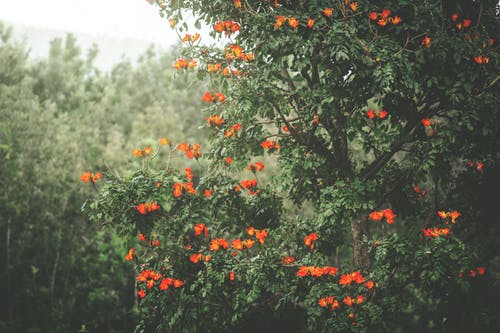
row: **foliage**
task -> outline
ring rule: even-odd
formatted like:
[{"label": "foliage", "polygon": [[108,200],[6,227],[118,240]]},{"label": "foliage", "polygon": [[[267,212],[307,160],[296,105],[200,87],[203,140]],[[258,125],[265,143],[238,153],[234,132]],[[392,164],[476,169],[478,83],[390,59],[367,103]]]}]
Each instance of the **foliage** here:
[{"label": "foliage", "polygon": [[[201,92],[202,82],[192,83],[188,75],[177,80],[178,88],[168,79],[174,75],[171,66],[174,55],[170,52],[160,54],[152,49],[145,53],[135,66],[129,62],[118,63],[110,73],[101,73],[93,64],[94,50],[86,57],[82,56],[74,38],[69,34],[65,40],[53,40],[48,58],[35,61],[29,59],[27,47],[11,37],[11,29],[0,23],[0,189],[0,231],[2,235],[0,265],[0,282],[4,290],[1,301],[0,332],[75,332],[84,328],[92,332],[120,332],[133,330],[135,297],[133,269],[125,264],[122,253],[125,251],[123,241],[108,231],[101,231],[99,225],[89,223],[81,213],[81,204],[93,189],[82,189],[79,176],[87,167],[103,170],[108,162],[121,171],[126,170],[130,158],[123,157],[123,149],[132,150],[138,142],[147,143],[148,138],[142,135],[146,128],[154,136],[170,134],[174,136],[200,132],[189,130],[191,124],[203,120],[198,111],[199,103],[193,102],[187,95],[187,87]],[[178,106],[183,108],[185,120],[175,111]]]},{"label": "foliage", "polygon": [[[498,182],[499,142],[498,113],[498,51],[493,1],[434,2],[268,1],[157,1],[160,11],[180,33],[186,33],[183,17],[187,8],[215,29],[211,33],[226,44],[222,47],[203,45],[196,34],[181,36],[185,45],[174,65],[181,76],[195,71],[210,82],[208,94],[199,96],[209,103],[205,110],[209,118],[211,149],[199,148],[190,139],[179,139],[164,146],[158,143],[148,153],[137,153],[141,168],[127,177],[107,172],[98,196],[83,207],[94,222],[104,222],[131,241],[127,259],[136,262],[143,320],[137,331],[279,331],[414,331],[491,330],[499,324],[492,305],[498,302],[498,286],[495,281],[498,240],[497,214],[493,210]],[[262,181],[255,163],[264,155],[274,156],[278,163],[272,182]],[[195,160],[197,165],[181,173],[169,162],[175,157]],[[288,214],[289,201],[298,206],[312,204],[315,214]]]}]

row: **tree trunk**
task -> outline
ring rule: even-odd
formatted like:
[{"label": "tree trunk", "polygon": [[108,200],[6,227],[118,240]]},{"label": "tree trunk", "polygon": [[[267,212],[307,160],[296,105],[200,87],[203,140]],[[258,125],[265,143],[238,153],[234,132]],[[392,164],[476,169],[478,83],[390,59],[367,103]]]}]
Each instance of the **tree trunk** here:
[{"label": "tree trunk", "polygon": [[352,248],[353,246],[353,263],[355,267],[360,268],[365,268],[369,266],[369,261],[367,252],[368,248],[367,249],[367,244],[363,242],[363,237],[364,233],[363,230],[363,226],[367,219],[363,216],[361,216],[351,221]]}]

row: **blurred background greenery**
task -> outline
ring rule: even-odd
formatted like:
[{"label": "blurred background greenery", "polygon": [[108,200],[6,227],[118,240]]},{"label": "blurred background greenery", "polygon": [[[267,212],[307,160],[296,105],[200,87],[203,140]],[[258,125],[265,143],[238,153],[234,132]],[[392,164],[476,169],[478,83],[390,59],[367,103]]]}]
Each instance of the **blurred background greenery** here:
[{"label": "blurred background greenery", "polygon": [[104,171],[108,165],[120,172],[135,166],[132,149],[154,144],[160,137],[181,138],[188,142],[206,143],[204,130],[198,128],[205,120],[200,111],[204,85],[189,74],[176,74],[172,66],[176,56],[175,49],[160,52],[151,47],[135,61],[123,60],[104,72],[93,63],[98,52],[95,47],[83,55],[74,35],[52,40],[48,56],[34,60],[29,55],[30,44],[14,39],[12,28],[0,23],[0,232],[1,236],[0,281],[3,290],[0,300],[0,332],[129,332],[134,330],[135,299],[133,266],[124,261],[126,250],[121,239],[86,220],[79,209],[93,189],[78,178],[85,170]]}]

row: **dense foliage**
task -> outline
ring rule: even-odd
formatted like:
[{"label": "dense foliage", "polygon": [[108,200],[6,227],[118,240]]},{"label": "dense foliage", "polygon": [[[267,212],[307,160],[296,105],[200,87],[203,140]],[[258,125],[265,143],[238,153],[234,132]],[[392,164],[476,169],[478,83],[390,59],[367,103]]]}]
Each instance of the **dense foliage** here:
[{"label": "dense foliage", "polygon": [[[184,137],[164,139],[134,152],[142,167],[127,177],[108,172],[96,183],[102,192],[83,207],[93,220],[106,223],[131,241],[127,259],[136,263],[138,296],[143,316],[137,332],[288,331],[490,331],[500,324],[493,305],[498,303],[498,219],[495,207],[499,182],[498,64],[497,27],[493,1],[238,1],[157,1],[151,1],[178,31],[185,45],[174,65],[180,76],[193,72],[210,80],[210,90],[198,97],[206,102],[207,127],[211,127],[210,150]],[[222,47],[205,45],[182,21],[187,9],[213,28],[212,35],[220,38]],[[263,156],[277,164],[271,181],[261,178]],[[198,163],[180,172],[169,161],[182,159]]]},{"label": "dense foliage", "polygon": [[[82,202],[95,190],[82,188],[79,176],[87,167],[104,171],[106,163],[121,171],[131,167],[127,164],[133,159],[121,153],[125,149],[131,149],[139,142],[148,142],[147,132],[154,137],[168,133],[172,135],[199,135],[192,125],[204,120],[197,112],[200,103],[189,98],[187,87],[201,92],[202,83],[192,83],[189,76],[172,81],[174,53],[159,54],[151,49],[135,65],[128,61],[117,64],[110,73],[102,73],[92,63],[97,50],[93,50],[84,58],[71,34],[64,40],[53,40],[48,58],[35,61],[28,58],[28,46],[13,39],[11,29],[0,24],[0,232],[1,236],[0,281],[2,288],[0,323],[0,332],[76,332],[83,328],[91,332],[121,332],[132,331],[134,327],[134,270],[125,264],[122,254],[125,250],[123,240],[85,219],[81,212]],[[178,107],[183,109],[183,116],[178,111]]]}]

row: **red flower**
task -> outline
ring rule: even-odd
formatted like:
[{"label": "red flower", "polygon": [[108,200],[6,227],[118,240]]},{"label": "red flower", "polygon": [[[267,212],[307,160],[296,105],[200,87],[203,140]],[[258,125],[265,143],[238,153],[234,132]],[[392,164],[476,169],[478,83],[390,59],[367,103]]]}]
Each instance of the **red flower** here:
[{"label": "red flower", "polygon": [[421,44],[425,46],[427,48],[429,48],[431,43],[431,38],[429,36],[425,36],[422,41]]},{"label": "red flower", "polygon": [[481,162],[477,162],[476,165],[477,165],[477,169],[478,171],[482,171],[484,166],[485,165]]},{"label": "red flower", "polygon": [[428,118],[424,118],[426,119],[422,119],[421,122],[424,127],[428,127],[431,126],[431,120]]},{"label": "red flower", "polygon": [[310,28],[312,28],[314,24],[315,20],[311,18],[308,18],[307,21],[307,26]]},{"label": "red flower", "polygon": [[205,189],[203,194],[205,198],[206,197],[211,197],[213,193],[213,190],[209,189]]},{"label": "red flower", "polygon": [[214,97],[212,96],[210,92],[207,91],[202,97],[202,100],[206,102],[212,102],[214,101]]},{"label": "red flower", "polygon": [[139,289],[141,290],[138,290],[137,295],[139,297],[142,299],[143,298],[146,296],[146,292],[142,289]]},{"label": "red flower", "polygon": [[454,23],[458,18],[459,17],[458,14],[456,14],[456,13],[452,15],[451,18],[451,19]]},{"label": "red flower", "polygon": [[384,119],[388,114],[388,112],[387,111],[382,109],[382,110],[379,111],[378,116],[380,119]]},{"label": "red flower", "polygon": [[364,296],[360,295],[359,294],[356,298],[356,303],[358,304],[362,304],[365,300],[366,298]]},{"label": "red flower", "polygon": [[134,248],[130,248],[127,255],[125,257],[126,260],[129,261],[133,260],[133,257],[135,253],[135,249]]},{"label": "red flower", "polygon": [[179,288],[183,286],[184,284],[184,282],[182,280],[174,279],[173,284],[174,288]]},{"label": "red flower", "polygon": [[464,19],[463,22],[463,27],[468,27],[470,26],[472,21],[469,19]]},{"label": "red flower", "polygon": [[233,159],[231,157],[227,157],[224,159],[224,163],[227,165],[231,165],[233,163]]},{"label": "red flower", "polygon": [[348,296],[344,298],[343,301],[347,306],[351,307],[353,305],[354,301],[350,296]]},{"label": "red flower", "polygon": [[259,242],[259,243],[263,244],[264,243],[266,238],[268,237],[268,233],[267,229],[265,229],[259,230],[255,229],[255,237]]},{"label": "red flower", "polygon": [[383,211],[372,211],[374,212],[370,213],[369,217],[371,220],[378,221],[383,220],[381,219],[385,216],[384,215]]},{"label": "red flower", "polygon": [[229,271],[229,277],[230,281],[234,281],[236,277],[235,273],[231,271],[230,273]]},{"label": "red flower", "polygon": [[157,210],[160,209],[160,206],[154,202],[147,202],[145,203],[141,203],[136,206],[136,208],[139,212],[140,214],[144,215]]},{"label": "red flower", "polygon": [[326,8],[322,10],[324,11],[322,11],[324,15],[328,17],[332,16],[333,12],[333,9],[329,7]]},{"label": "red flower", "polygon": [[196,224],[194,227],[194,232],[195,236],[198,236],[202,234],[203,232],[204,236],[208,237],[209,233],[208,229],[205,224]]},{"label": "red flower", "polygon": [[368,118],[373,119],[375,118],[375,113],[373,109],[371,109],[367,111],[366,114]]},{"label": "red flower", "polygon": [[146,240],[146,237],[141,233],[138,234],[138,239],[143,242],[147,241]]},{"label": "red flower", "polygon": [[387,209],[383,210],[384,217],[386,218],[386,222],[389,224],[393,224],[394,222],[394,218],[397,216],[393,213],[392,209]]},{"label": "red flower", "polygon": [[281,263],[284,265],[288,265],[294,263],[296,259],[290,256],[286,256],[281,259]]},{"label": "red flower", "polygon": [[372,289],[374,285],[374,282],[371,280],[370,280],[366,282],[365,285],[368,289]]},{"label": "red flower", "polygon": [[312,251],[314,249],[315,243],[318,238],[318,234],[316,233],[311,233],[305,237],[304,240],[304,244],[309,247],[310,247],[310,251]]},{"label": "red flower", "polygon": [[369,19],[373,21],[377,20],[378,16],[379,15],[375,12],[370,12],[368,18],[369,16]]},{"label": "red flower", "polygon": [[384,19],[388,18],[391,13],[392,13],[391,10],[387,9],[383,9],[383,10],[380,14],[381,18]]},{"label": "red flower", "polygon": [[479,275],[484,275],[486,270],[487,269],[483,266],[481,266],[477,268],[477,271]]}]

